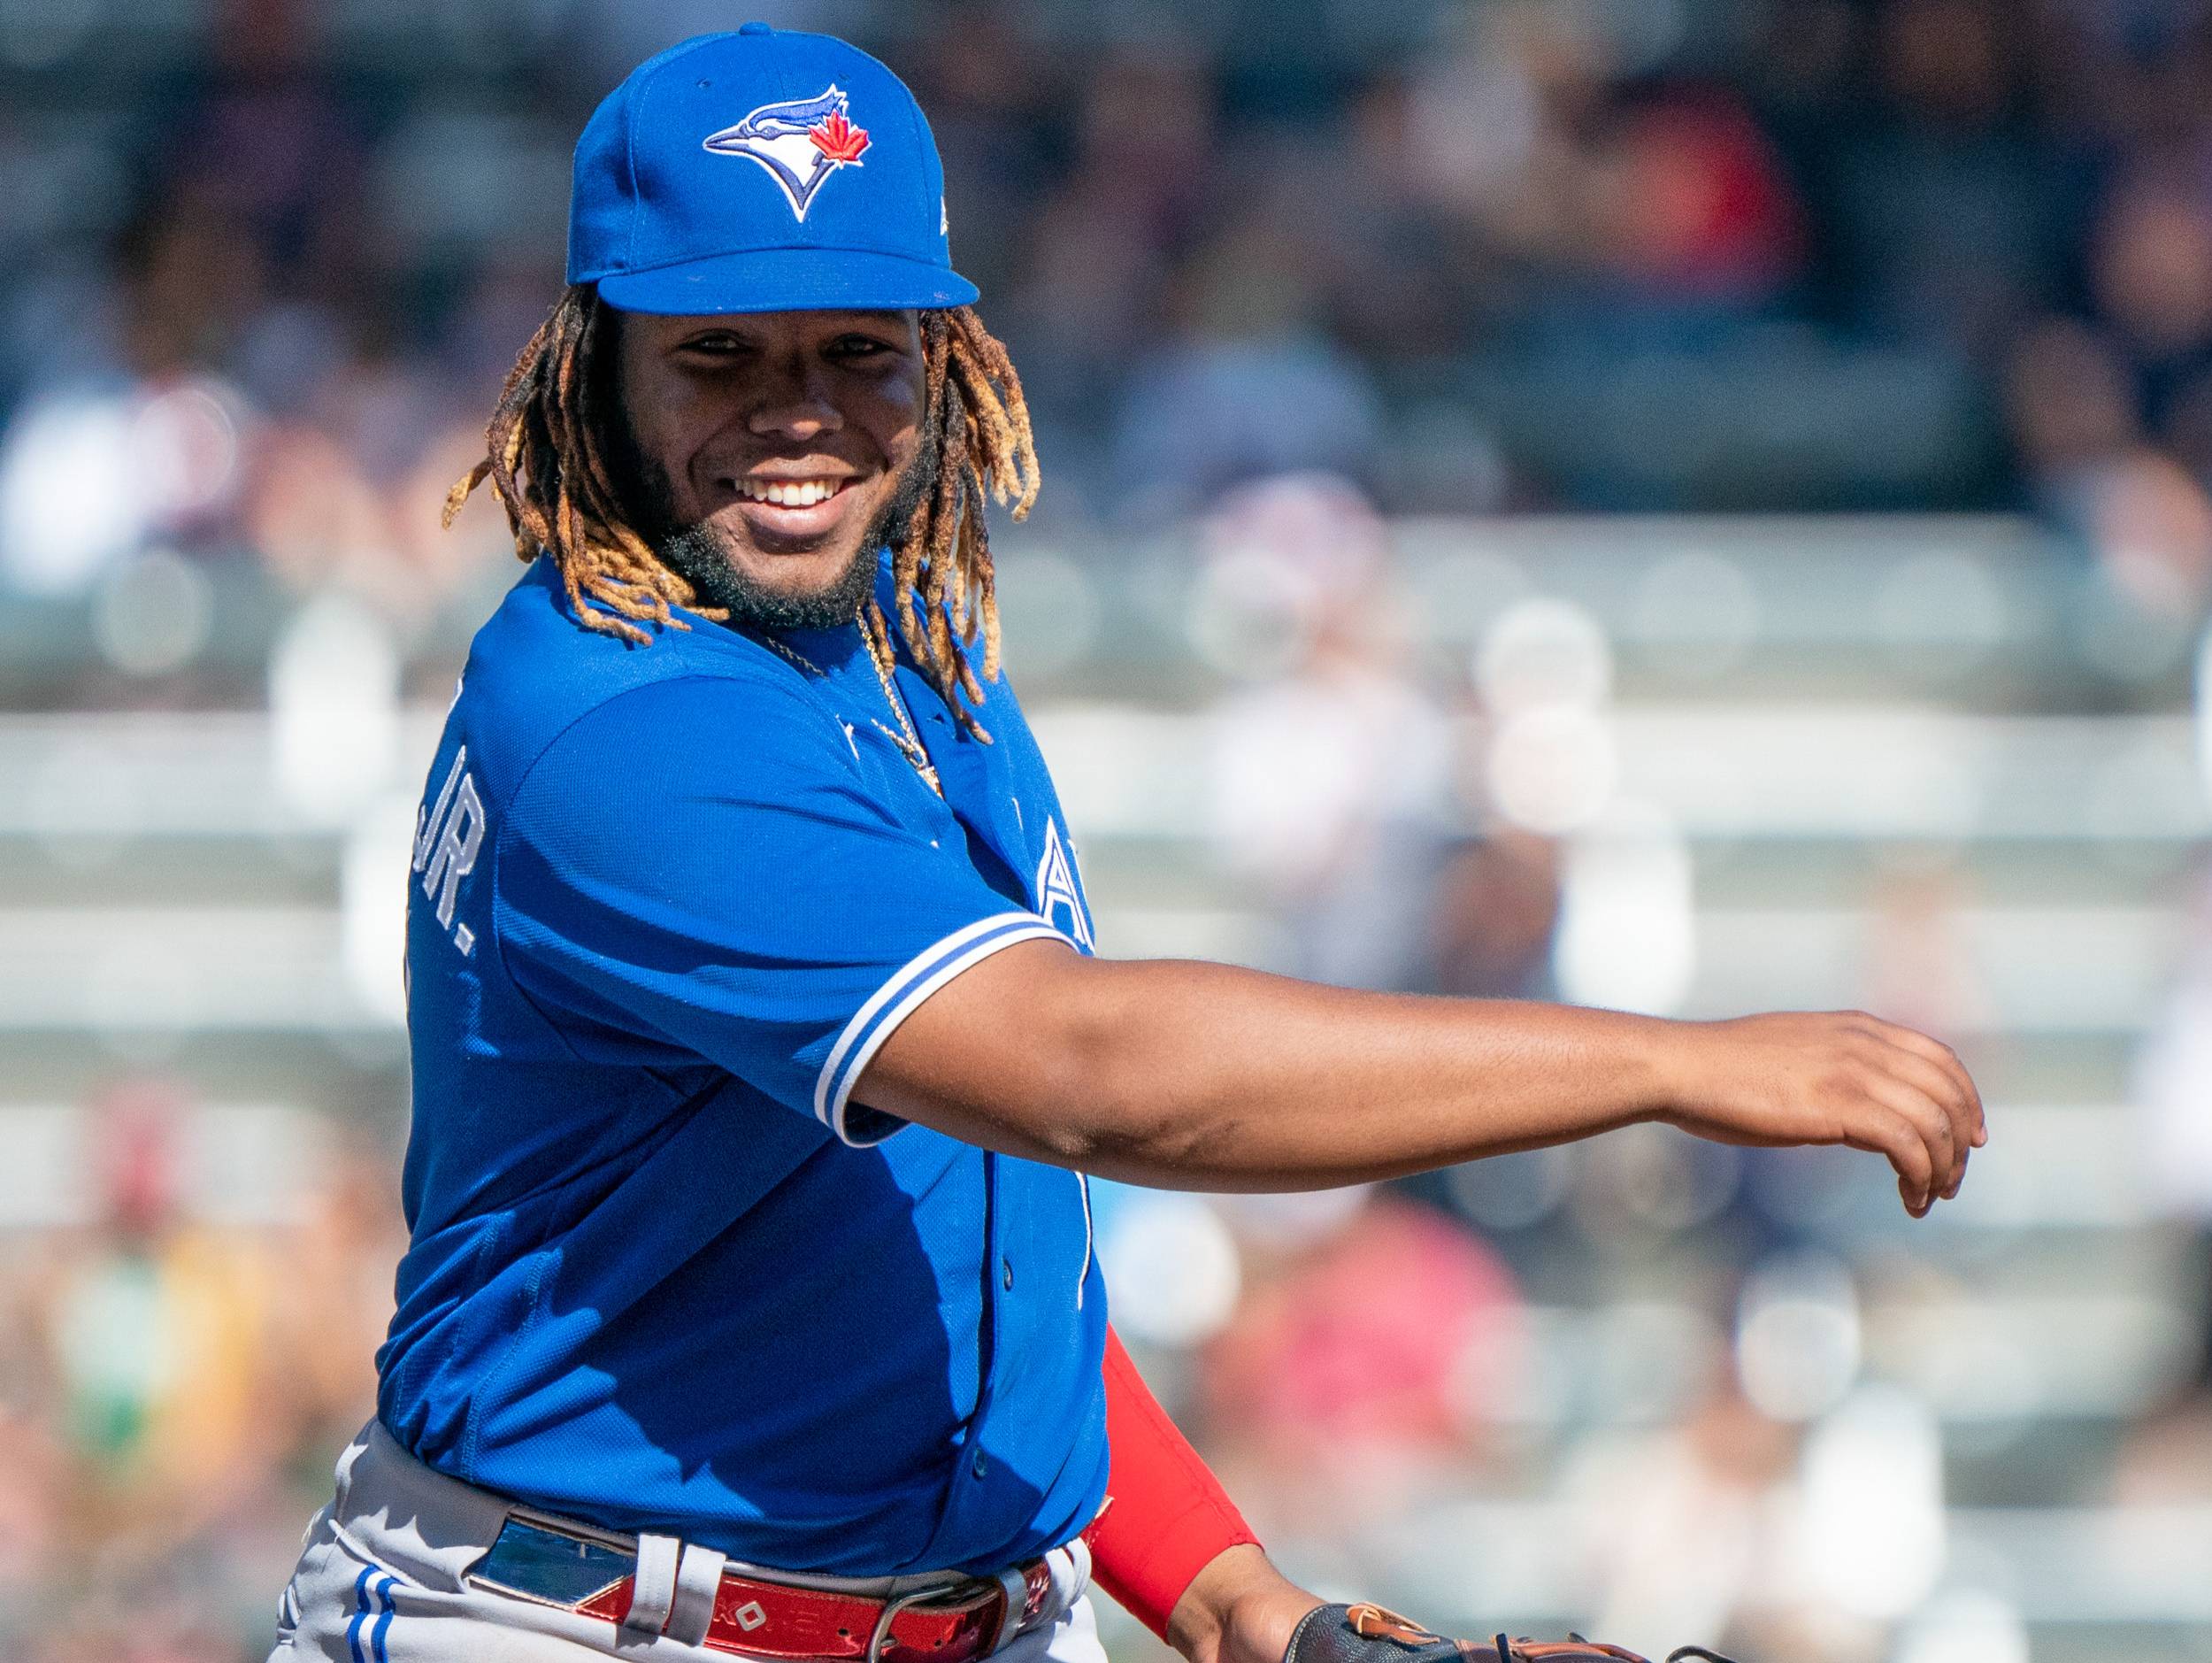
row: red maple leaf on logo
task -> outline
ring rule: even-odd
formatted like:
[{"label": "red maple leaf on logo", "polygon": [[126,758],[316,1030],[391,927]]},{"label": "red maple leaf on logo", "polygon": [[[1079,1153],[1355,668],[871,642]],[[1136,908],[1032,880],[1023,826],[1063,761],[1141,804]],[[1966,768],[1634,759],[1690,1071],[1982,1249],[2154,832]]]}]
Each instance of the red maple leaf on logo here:
[{"label": "red maple leaf on logo", "polygon": [[831,162],[841,163],[856,163],[871,142],[865,130],[853,126],[841,112],[833,112],[809,131],[809,135],[813,142]]}]

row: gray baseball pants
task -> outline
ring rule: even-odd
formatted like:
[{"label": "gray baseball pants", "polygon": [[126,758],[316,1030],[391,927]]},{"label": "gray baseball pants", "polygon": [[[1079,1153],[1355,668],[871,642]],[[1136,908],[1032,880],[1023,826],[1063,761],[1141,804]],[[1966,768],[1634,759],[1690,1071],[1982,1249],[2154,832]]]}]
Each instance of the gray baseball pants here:
[{"label": "gray baseball pants", "polygon": [[[647,1537],[668,1588],[649,1590],[642,1567],[638,1600],[669,1613],[657,1635],[469,1585],[463,1574],[492,1547],[508,1517],[509,1503],[423,1466],[373,1420],[338,1460],[334,1497],[311,1523],[298,1566],[279,1600],[277,1643],[268,1663],[584,1663],[593,1658],[617,1658],[645,1663],[726,1663],[732,1653],[701,1646],[705,1621],[680,1587],[683,1544]],[[1030,1627],[1002,1640],[993,1663],[1106,1663],[1087,1593],[1088,1559],[1079,1545],[1047,1555],[1054,1574],[1046,1609]],[[807,1578],[810,1582],[886,1598],[946,1581],[942,1575],[870,1579]]]}]

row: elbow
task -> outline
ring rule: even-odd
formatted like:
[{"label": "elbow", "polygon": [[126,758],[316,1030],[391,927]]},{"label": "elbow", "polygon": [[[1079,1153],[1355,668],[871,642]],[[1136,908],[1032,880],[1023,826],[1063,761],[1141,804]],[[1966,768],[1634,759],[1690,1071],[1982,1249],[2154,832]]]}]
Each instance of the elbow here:
[{"label": "elbow", "polygon": [[1051,1162],[1106,1176],[1148,1169],[1169,1152],[1178,1132],[1172,1101],[1134,1002],[1112,985],[1116,967],[1093,960],[1083,966],[1092,997],[1067,1004],[1035,1032],[1037,1096],[1029,1117],[1033,1134]]},{"label": "elbow", "polygon": [[1203,1093],[1181,1077],[1170,1044],[1145,1021],[1135,1000],[1108,997],[1056,1028],[1050,1042],[1051,1060],[1044,1073],[1050,1082],[1033,1124],[1052,1162],[1100,1175],[1158,1186],[1195,1174],[1215,1137],[1210,1117],[1203,1113]]}]

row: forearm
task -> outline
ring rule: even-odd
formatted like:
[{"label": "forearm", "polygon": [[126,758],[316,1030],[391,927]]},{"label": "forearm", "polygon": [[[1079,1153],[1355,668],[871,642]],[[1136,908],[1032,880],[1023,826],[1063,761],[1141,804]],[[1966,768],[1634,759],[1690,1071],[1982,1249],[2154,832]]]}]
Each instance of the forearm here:
[{"label": "forearm", "polygon": [[1026,941],[973,966],[925,1001],[889,1036],[859,1078],[856,1100],[984,1147],[1156,1188],[1279,1190],[1365,1182],[1574,1139],[1654,1118],[1717,1141],[1772,1146],[1846,1143],[1888,1157],[1907,1206],[1917,1214],[1959,1187],[1969,1150],[1986,1137],[1979,1097],[1958,1058],[1939,1041],[1858,1012],[1771,1013],[1716,1022],[1683,1022],[1532,1003],[1419,997],[1345,990],[1206,963],[1086,959],[1061,945]]},{"label": "forearm", "polygon": [[1652,1059],[1665,1024],[1619,1013],[1529,1003],[1437,998],[1340,989],[1209,964],[1153,960],[1108,966],[1115,982],[1089,1043],[1094,1059],[1082,1070],[1098,1112],[1076,1120],[1087,1146],[1071,1152],[1087,1171],[1130,1182],[1218,1190],[1306,1188],[1384,1179],[1448,1163],[1568,1141],[1631,1122],[1659,1110],[1663,1094]]},{"label": "forearm", "polygon": [[1108,1438],[1111,1455],[1107,1509],[1091,1536],[1094,1581],[1155,1633],[1173,1641],[1179,1629],[1187,1638],[1221,1621],[1210,1582],[1197,1598],[1188,1597],[1194,1582],[1226,1551],[1256,1539],[1217,1481],[1156,1399],[1110,1327],[1103,1364]]}]

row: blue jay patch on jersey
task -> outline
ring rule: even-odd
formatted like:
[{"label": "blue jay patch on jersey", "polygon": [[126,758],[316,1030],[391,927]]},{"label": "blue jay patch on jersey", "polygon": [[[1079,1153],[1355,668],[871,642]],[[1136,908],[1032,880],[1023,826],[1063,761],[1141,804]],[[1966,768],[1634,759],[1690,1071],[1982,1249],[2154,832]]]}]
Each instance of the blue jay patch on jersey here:
[{"label": "blue jay patch on jersey", "polygon": [[816,97],[762,104],[736,123],[706,137],[703,148],[718,154],[741,156],[758,164],[778,183],[798,220],[803,222],[816,194],[826,180],[841,167],[863,166],[860,159],[871,142],[867,131],[852,124],[848,115],[849,96],[833,83]]}]

